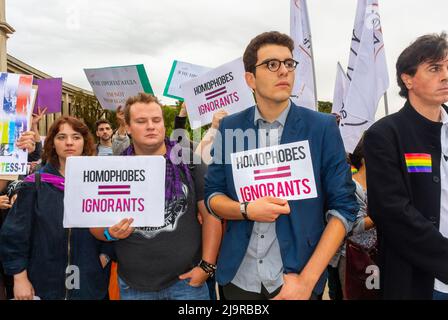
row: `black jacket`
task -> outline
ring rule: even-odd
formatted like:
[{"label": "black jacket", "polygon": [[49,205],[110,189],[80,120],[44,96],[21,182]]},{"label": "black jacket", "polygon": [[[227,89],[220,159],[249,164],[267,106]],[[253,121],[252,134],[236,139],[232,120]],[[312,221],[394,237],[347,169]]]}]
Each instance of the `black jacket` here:
[{"label": "black jacket", "polygon": [[[51,184],[42,181],[38,187],[33,183],[26,182],[21,185],[17,200],[12,208],[5,221],[0,232],[0,257],[6,274],[14,275],[27,269],[28,277],[34,288],[36,295],[44,299],[104,299],[107,295],[109,272],[109,268],[103,269],[99,257],[100,253],[112,254],[110,244],[102,242],[94,238],[87,229],[63,229],[63,223],[64,193]],[[79,267],[79,289],[66,290],[66,279],[75,274],[70,268],[66,274],[68,265]],[[59,175],[58,171],[52,165],[48,164],[43,167],[42,172]]]},{"label": "black jacket", "polygon": [[[448,240],[439,231],[441,188],[440,167],[441,155],[441,133],[442,123],[432,122],[421,115],[407,102],[399,112],[381,119],[367,131],[364,142],[367,176],[367,184],[369,207],[369,214],[377,226],[379,247],[380,285],[383,299],[432,299],[435,278],[448,284]],[[405,155],[411,153],[429,154],[432,161],[431,172],[409,173],[406,164]]]}]

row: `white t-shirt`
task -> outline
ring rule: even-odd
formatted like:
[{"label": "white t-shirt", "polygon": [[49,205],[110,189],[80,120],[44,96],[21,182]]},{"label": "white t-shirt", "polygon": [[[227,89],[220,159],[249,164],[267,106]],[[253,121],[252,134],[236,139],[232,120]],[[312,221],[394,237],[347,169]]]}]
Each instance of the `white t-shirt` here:
[{"label": "white t-shirt", "polygon": [[[441,141],[442,153],[440,169],[441,181],[441,197],[440,218],[439,231],[444,237],[448,238],[448,161],[446,161],[444,156],[448,156],[448,115],[442,107],[441,117],[441,121],[443,124],[441,132]],[[439,292],[448,293],[448,285],[436,279],[435,280],[434,289]]]}]

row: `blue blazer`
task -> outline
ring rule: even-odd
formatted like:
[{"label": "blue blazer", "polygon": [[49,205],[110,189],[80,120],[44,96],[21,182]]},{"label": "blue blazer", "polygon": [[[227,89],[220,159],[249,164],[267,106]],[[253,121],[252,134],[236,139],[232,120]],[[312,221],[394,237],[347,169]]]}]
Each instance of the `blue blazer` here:
[{"label": "blue blazer", "polygon": [[[276,231],[279,244],[285,273],[299,273],[304,267],[314,251],[326,225],[325,213],[331,209],[336,210],[338,215],[350,224],[355,220],[359,208],[355,195],[355,187],[351,177],[350,167],[346,160],[346,156],[341,136],[335,120],[333,116],[309,110],[292,104],[287,117],[280,144],[285,144],[299,141],[308,140],[312,159],[318,196],[317,198],[294,201],[289,201],[291,211],[289,215],[280,215],[276,222]],[[218,147],[221,139],[217,138],[213,148],[213,162],[208,168],[205,189],[205,201],[208,207],[210,197],[217,192],[222,193],[238,202],[238,197],[235,189],[230,158],[231,153],[252,149],[257,146],[249,146],[248,139],[244,139],[244,143],[236,143],[237,139],[233,137],[233,144],[225,144],[225,129],[239,129],[257,132],[257,127],[254,123],[254,116],[255,106],[241,112],[226,117],[221,121],[219,132],[223,138],[222,149]],[[225,285],[232,281],[242,261],[248,246],[253,227],[253,221],[234,220],[227,223],[218,261],[216,277],[219,284]],[[325,271],[314,290],[318,294],[323,292],[326,276]]]}]

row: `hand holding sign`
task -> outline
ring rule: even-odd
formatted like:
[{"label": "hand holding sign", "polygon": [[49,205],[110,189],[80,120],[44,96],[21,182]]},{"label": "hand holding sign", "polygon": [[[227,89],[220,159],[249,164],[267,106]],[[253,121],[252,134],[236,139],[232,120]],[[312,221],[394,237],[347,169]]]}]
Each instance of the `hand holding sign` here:
[{"label": "hand holding sign", "polygon": [[290,208],[287,200],[267,196],[260,198],[253,202],[252,202],[247,205],[247,214],[250,220],[261,222],[275,222],[279,215],[284,214],[290,214]]},{"label": "hand holding sign", "polygon": [[227,116],[228,114],[225,110],[221,110],[219,111],[213,115],[213,118],[211,127],[218,130],[220,122],[223,118]]},{"label": "hand holding sign", "polygon": [[132,218],[128,219],[124,219],[122,220],[117,224],[113,226],[108,229],[109,233],[113,238],[120,239],[125,239],[129,237],[132,233],[134,230],[134,228],[130,226],[134,220]]},{"label": "hand holding sign", "polygon": [[22,149],[26,149],[29,153],[34,152],[35,148],[35,133],[32,131],[27,131],[22,133],[16,143],[17,148]]}]

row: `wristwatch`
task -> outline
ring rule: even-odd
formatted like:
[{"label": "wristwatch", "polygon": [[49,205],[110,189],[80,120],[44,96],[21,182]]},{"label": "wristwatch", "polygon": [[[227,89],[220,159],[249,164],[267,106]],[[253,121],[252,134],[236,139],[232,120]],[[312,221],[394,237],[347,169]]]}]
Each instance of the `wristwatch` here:
[{"label": "wristwatch", "polygon": [[250,202],[243,202],[241,203],[240,204],[240,212],[245,220],[250,220],[247,214],[247,207],[249,203]]},{"label": "wristwatch", "polygon": [[110,228],[105,228],[103,234],[105,238],[109,241],[115,241],[120,240],[111,236],[108,229]]}]

